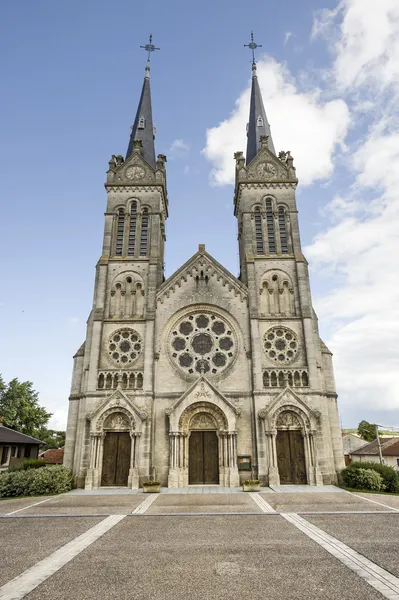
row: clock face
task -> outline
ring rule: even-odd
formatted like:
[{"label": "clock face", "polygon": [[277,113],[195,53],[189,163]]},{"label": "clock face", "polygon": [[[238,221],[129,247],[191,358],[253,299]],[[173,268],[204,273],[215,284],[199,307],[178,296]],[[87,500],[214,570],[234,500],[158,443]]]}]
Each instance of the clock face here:
[{"label": "clock face", "polygon": [[125,176],[129,179],[142,179],[145,175],[145,171],[143,167],[137,165],[133,165],[128,167],[125,171]]},{"label": "clock face", "polygon": [[277,170],[274,164],[269,162],[264,162],[266,163],[260,163],[258,166],[257,171],[259,176],[276,176],[277,172]]}]

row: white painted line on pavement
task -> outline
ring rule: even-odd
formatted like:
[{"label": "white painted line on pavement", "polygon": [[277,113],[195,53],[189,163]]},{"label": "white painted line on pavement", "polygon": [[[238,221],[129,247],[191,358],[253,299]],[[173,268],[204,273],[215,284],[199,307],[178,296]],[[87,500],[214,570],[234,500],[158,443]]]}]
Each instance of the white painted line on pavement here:
[{"label": "white painted line on pavement", "polygon": [[159,495],[159,493],[151,493],[148,498],[142,502],[133,510],[131,514],[144,514],[151,505],[157,498]]},{"label": "white painted line on pavement", "polygon": [[6,513],[6,516],[11,516],[9,515],[15,514],[22,511],[32,507],[46,502],[53,499],[59,496],[54,496],[56,497],[51,497],[46,499],[32,504],[17,510],[13,511],[9,513]]},{"label": "white painted line on pavement", "polygon": [[392,507],[388,505],[369,498],[366,498],[355,493],[351,492],[346,492],[348,493],[362,499],[363,500],[377,504],[388,508],[393,511],[398,512],[399,512],[399,509]]},{"label": "white painted line on pavement", "polygon": [[20,600],[69,562],[123,519],[127,516],[125,515],[111,515],[81,535],[77,537],[54,552],[1,587],[0,588],[0,600]]},{"label": "white painted line on pavement", "polygon": [[261,509],[264,513],[273,513],[277,512],[272,508],[272,506],[265,501],[258,493],[254,492],[249,492],[249,495],[252,499]]},{"label": "white painted line on pavement", "polygon": [[300,530],[362,578],[370,585],[376,589],[386,598],[393,600],[399,600],[399,579],[337,539],[331,536],[319,528],[304,519],[295,513],[281,513],[281,516]]}]

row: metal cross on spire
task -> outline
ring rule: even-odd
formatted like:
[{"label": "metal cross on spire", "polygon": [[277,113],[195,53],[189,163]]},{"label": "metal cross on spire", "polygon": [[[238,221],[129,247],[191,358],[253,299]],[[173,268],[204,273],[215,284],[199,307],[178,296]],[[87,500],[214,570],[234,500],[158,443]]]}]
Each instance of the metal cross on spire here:
[{"label": "metal cross on spire", "polygon": [[247,47],[251,49],[252,53],[252,64],[254,65],[256,64],[255,57],[255,49],[258,47],[262,47],[262,45],[258,45],[254,40],[254,35],[252,30],[251,32],[251,42],[248,44],[244,45],[244,47]]},{"label": "metal cross on spire", "polygon": [[148,53],[147,61],[149,64],[150,60],[151,53],[157,50],[160,50],[160,48],[155,47],[152,43],[152,34],[150,34],[149,39],[149,43],[144,46],[141,46],[139,47],[145,49]]}]

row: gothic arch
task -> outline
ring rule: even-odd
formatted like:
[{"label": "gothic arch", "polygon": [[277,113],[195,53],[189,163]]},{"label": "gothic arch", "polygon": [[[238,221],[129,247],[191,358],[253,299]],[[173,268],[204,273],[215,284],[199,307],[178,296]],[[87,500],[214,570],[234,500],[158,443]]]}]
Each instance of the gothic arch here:
[{"label": "gothic arch", "polygon": [[179,431],[186,434],[192,429],[193,421],[195,417],[201,414],[206,414],[211,417],[215,424],[215,428],[219,431],[228,431],[229,427],[228,424],[228,420],[221,408],[210,402],[199,402],[192,404],[185,409],[181,415],[179,421]]}]

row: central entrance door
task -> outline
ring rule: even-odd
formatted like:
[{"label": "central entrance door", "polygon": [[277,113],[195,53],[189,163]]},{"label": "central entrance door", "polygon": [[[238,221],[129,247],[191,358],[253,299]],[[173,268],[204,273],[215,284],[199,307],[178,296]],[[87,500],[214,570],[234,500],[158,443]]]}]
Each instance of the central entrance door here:
[{"label": "central entrance door", "polygon": [[189,440],[189,484],[219,484],[219,468],[218,445],[218,439],[215,431],[192,431]]},{"label": "central entrance door", "polygon": [[304,446],[304,441],[300,430],[278,430],[276,443],[277,449],[277,458],[280,481],[281,484],[307,484],[306,468]]},{"label": "central entrance door", "polygon": [[103,463],[101,483],[102,486],[127,486],[130,465],[131,443],[131,438],[129,432],[107,432],[104,440],[103,455]]}]

